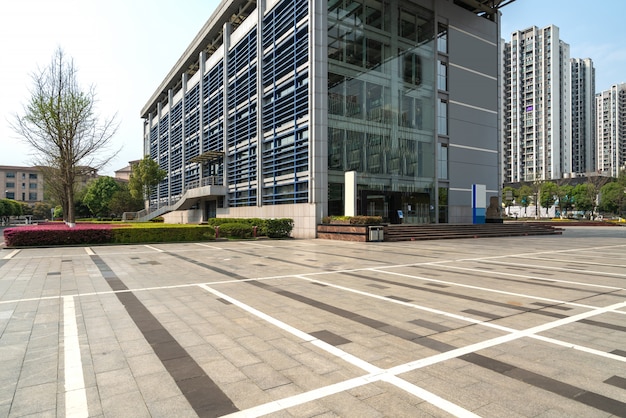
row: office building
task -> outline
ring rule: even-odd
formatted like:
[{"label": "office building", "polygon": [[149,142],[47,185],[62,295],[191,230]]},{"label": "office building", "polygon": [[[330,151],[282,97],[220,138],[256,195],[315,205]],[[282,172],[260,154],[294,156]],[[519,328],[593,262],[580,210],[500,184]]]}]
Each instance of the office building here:
[{"label": "office building", "polygon": [[289,217],[295,220],[294,237],[315,237],[315,227],[325,215],[380,215],[388,222],[423,223],[443,222],[472,223],[472,185],[485,185],[486,200],[499,194],[499,57],[499,1],[425,0],[324,0],[226,0],[221,3],[143,108],[145,152],[169,173],[149,200],[154,214],[162,214],[169,222],[198,222],[210,217]]},{"label": "office building", "polygon": [[38,167],[8,166],[0,166],[0,184],[4,191],[1,198],[11,199],[29,204],[33,204],[44,199],[44,178]]},{"label": "office building", "polygon": [[596,121],[596,139],[597,171],[602,174],[614,177],[618,176],[621,170],[626,169],[626,82],[612,86],[609,90],[602,91],[595,96]]}]

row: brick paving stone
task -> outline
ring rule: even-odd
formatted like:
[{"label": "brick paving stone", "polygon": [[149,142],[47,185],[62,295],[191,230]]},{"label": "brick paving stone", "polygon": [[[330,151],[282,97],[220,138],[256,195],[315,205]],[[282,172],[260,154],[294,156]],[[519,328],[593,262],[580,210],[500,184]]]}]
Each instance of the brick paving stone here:
[{"label": "brick paving stone", "polygon": [[[521,330],[591,311],[574,303],[603,307],[623,302],[626,259],[626,229],[567,229],[563,236],[395,243],[344,243],[320,240],[293,240],[215,243],[219,250],[191,244],[171,244],[91,247],[96,256],[89,256],[84,248],[24,249],[9,259],[2,259],[10,250],[0,250],[0,416],[64,416],[65,350],[74,343],[65,336],[63,309],[70,301],[74,304],[86,397],[90,416],[196,416],[191,404],[200,399],[200,386],[211,385],[240,410],[278,401],[273,417],[329,416],[450,416],[433,401],[422,399],[370,375],[352,362],[354,358],[383,369],[414,364],[416,368],[397,375],[402,379],[478,415],[487,417],[514,416],[618,416],[626,403],[622,386],[604,383],[619,377],[623,362],[593,352],[569,349],[572,343],[618,356],[625,344],[623,314],[607,313],[542,331],[540,335],[564,341],[564,346],[525,337],[476,350],[458,358],[447,358],[450,349],[485,342],[508,333],[488,326],[499,325]],[[280,401],[326,387],[337,388],[334,393],[284,409]],[[160,329],[141,329],[142,320],[131,316],[130,300],[142,305]],[[282,323],[335,345],[332,354],[311,343],[305,334],[292,335]],[[111,293],[111,280],[128,288],[135,299]],[[239,302],[279,321],[271,324],[247,311]],[[234,299],[234,304],[196,285],[202,283]],[[474,325],[454,315],[474,318],[484,323]],[[555,307],[541,297],[566,301]],[[440,359],[432,365],[418,366],[433,356]],[[306,276],[330,284],[326,286],[301,279]],[[356,387],[342,387],[353,378],[360,384]],[[250,283],[239,280],[252,277],[265,279]],[[567,395],[581,390],[582,396]]]}]

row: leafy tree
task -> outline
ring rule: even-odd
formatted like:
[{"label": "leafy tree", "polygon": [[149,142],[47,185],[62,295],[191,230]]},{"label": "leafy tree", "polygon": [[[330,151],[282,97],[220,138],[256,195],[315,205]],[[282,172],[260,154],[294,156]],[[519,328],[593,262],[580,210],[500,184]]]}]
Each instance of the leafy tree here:
[{"label": "leafy tree", "polygon": [[60,47],[55,53],[49,66],[32,76],[34,84],[28,104],[24,106],[22,115],[16,114],[13,128],[34,150],[35,165],[40,166],[48,185],[54,185],[51,191],[62,205],[65,222],[75,223],[74,199],[76,182],[86,168],[98,170],[111,160],[117,152],[98,159],[99,154],[106,151],[117,128],[115,117],[101,121],[95,111],[96,96],[93,86],[84,91],[77,83],[77,70],[72,60],[67,58]]},{"label": "leafy tree", "polygon": [[47,219],[51,217],[52,215],[51,211],[52,207],[53,206],[48,203],[42,202],[37,202],[34,204],[33,211],[33,215],[35,219]]},{"label": "leafy tree", "polygon": [[574,198],[574,202],[576,210],[582,211],[585,213],[589,211],[593,211],[595,204],[595,198],[596,194],[594,185],[590,183],[583,183],[575,186],[572,193]]},{"label": "leafy tree", "polygon": [[12,212],[13,208],[11,204],[8,200],[9,199],[0,199],[0,217],[4,218],[12,215]]},{"label": "leafy tree", "polygon": [[23,213],[23,205],[19,202],[12,199],[0,199],[0,216],[4,217],[17,216],[21,216]]},{"label": "leafy tree", "polygon": [[626,210],[626,187],[618,182],[613,182],[605,185],[600,189],[601,198],[599,208],[600,210],[620,215]]},{"label": "leafy tree", "polygon": [[144,202],[142,198],[134,198],[131,194],[128,184],[124,183],[120,183],[120,189],[113,194],[109,203],[109,209],[111,213],[120,216],[125,212],[136,212],[144,208]]},{"label": "leafy tree", "polygon": [[545,182],[541,185],[540,194],[540,203],[542,207],[546,208],[546,213],[550,207],[555,203],[558,191],[558,187],[555,183],[551,182]]},{"label": "leafy tree", "polygon": [[533,196],[533,190],[530,186],[526,185],[522,185],[518,191],[518,201],[520,205],[520,206],[524,207],[524,213],[526,216],[526,210],[527,208],[530,204],[532,200]]},{"label": "leafy tree", "polygon": [[167,175],[167,171],[160,168],[157,162],[152,159],[148,156],[146,156],[141,160],[132,166],[132,170],[130,175],[129,184],[130,192],[133,197],[148,200],[152,192]]},{"label": "leafy tree", "polygon": [[558,188],[559,209],[561,213],[562,211],[563,217],[567,215],[568,210],[571,210],[573,202],[573,186],[569,185],[563,185]]},{"label": "leafy tree", "polygon": [[75,216],[78,218],[88,218],[93,216],[91,209],[87,205],[84,200],[85,196],[87,192],[87,187],[82,187],[77,190],[75,196],[75,202],[74,206]]},{"label": "leafy tree", "polygon": [[[510,186],[506,186],[503,190],[502,197],[503,202],[505,205],[507,209],[507,215],[510,210],[510,207],[516,199],[517,197],[517,190]],[[508,196],[506,195],[510,195],[510,199],[506,197]]]},{"label": "leafy tree", "polygon": [[90,182],[87,186],[83,200],[84,204],[89,208],[92,214],[97,217],[109,216],[110,212],[109,205],[112,198],[115,193],[121,189],[119,185],[112,177],[104,176]]}]

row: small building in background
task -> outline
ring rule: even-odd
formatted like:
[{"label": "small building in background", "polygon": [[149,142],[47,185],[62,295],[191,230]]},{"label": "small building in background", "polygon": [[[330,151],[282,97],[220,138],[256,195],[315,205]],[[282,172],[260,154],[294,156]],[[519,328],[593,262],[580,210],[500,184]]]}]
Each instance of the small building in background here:
[{"label": "small building in background", "polygon": [[0,166],[0,185],[2,192],[2,198],[6,199],[10,199],[26,203],[30,205],[44,200],[44,177],[38,167],[12,166]]}]

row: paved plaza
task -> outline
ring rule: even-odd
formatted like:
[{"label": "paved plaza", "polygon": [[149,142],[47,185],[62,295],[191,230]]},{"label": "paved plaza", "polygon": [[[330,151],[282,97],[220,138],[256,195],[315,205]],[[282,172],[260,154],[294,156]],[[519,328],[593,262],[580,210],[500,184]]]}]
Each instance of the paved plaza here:
[{"label": "paved plaza", "polygon": [[363,243],[322,240],[273,240],[0,250],[0,417],[193,417],[197,416],[348,417],[626,417],[626,227],[580,227],[565,229],[564,235],[427,241]]}]

